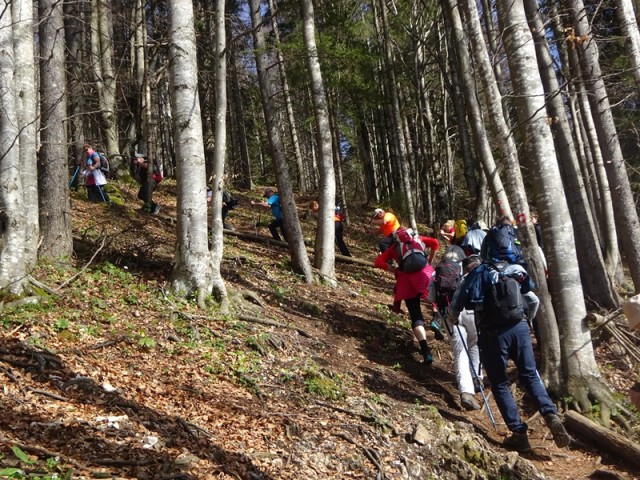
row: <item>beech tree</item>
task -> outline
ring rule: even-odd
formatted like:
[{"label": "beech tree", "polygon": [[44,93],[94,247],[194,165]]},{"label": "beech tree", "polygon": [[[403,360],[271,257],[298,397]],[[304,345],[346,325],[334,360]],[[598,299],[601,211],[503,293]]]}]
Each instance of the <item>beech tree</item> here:
[{"label": "beech tree", "polygon": [[311,82],[312,97],[316,122],[317,142],[319,157],[318,162],[320,173],[318,225],[315,244],[315,265],[324,281],[332,285],[336,285],[335,274],[335,257],[334,250],[335,224],[334,220],[336,185],[333,164],[332,143],[326,94],[324,87],[315,37],[314,12],[311,0],[300,0],[303,21],[304,39],[307,50],[307,60],[309,75]]},{"label": "beech tree", "polygon": [[171,100],[177,171],[177,203],[176,248],[175,263],[171,279],[173,290],[184,295],[196,294],[199,306],[204,307],[206,297],[212,290],[212,268],[208,245],[208,234],[205,161],[202,125],[197,81],[198,73],[196,58],[196,42],[192,1],[170,0],[168,4],[169,10],[169,57]]},{"label": "beech tree", "polygon": [[0,289],[6,289],[16,294],[22,293],[26,277],[25,272],[25,258],[24,254],[26,227],[26,216],[20,165],[19,146],[19,137],[16,87],[14,81],[14,54],[11,3],[1,2],[3,12],[0,16],[0,98],[2,102],[0,113]]},{"label": "beech tree", "polygon": [[278,83],[273,77],[274,69],[272,52],[267,51],[263,28],[263,21],[260,6],[260,0],[249,0],[250,14],[253,30],[256,67],[258,78],[265,123],[267,127],[269,144],[277,181],[285,228],[288,233],[287,241],[294,270],[304,275],[305,281],[309,283],[313,282],[313,275],[304,243],[303,236],[294,199],[294,193],[290,180],[289,171],[281,135],[282,130],[276,105],[273,90]]},{"label": "beech tree", "polygon": [[[40,116],[41,120],[40,139],[41,144],[38,157],[38,180],[39,188],[40,256],[45,256],[65,262],[70,261],[72,250],[72,226],[69,200],[67,152],[66,103],[65,44],[62,3],[55,0],[44,0],[39,3],[40,87]],[[93,208],[103,208],[103,205],[97,205]]]}]

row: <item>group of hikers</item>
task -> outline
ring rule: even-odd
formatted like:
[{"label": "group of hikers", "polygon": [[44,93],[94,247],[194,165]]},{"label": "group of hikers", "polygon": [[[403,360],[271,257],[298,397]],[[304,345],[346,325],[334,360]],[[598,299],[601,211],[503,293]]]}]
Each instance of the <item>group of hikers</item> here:
[{"label": "group of hikers", "polygon": [[[454,369],[462,409],[477,410],[481,408],[476,396],[480,392],[485,403],[483,368],[501,414],[512,435],[502,442],[505,448],[521,452],[531,450],[527,434],[527,424],[522,421],[511,390],[507,370],[509,360],[514,361],[520,382],[538,408],[559,447],[567,446],[570,439],[538,374],[529,329],[534,328],[539,301],[520,249],[516,230],[509,217],[503,216],[490,228],[482,221],[447,221],[439,232],[447,245],[439,263],[434,268],[433,260],[440,247],[439,239],[417,234],[412,229],[403,227],[394,213],[376,208],[369,224],[376,227],[368,230],[370,234],[377,233],[382,237],[378,245],[379,253],[372,266],[394,273],[395,278],[392,311],[402,313],[401,305],[404,301],[411,323],[411,329],[419,345],[424,365],[431,365],[434,358],[427,339],[427,328],[432,331],[436,340],[444,340],[443,327],[447,330],[454,359]],[[90,201],[110,201],[103,187],[106,183],[103,157],[89,145],[84,145],[85,157],[82,172]],[[270,209],[274,220],[267,227],[275,240],[287,239],[279,194],[268,186],[263,193],[264,201],[251,201],[251,205]],[[136,155],[133,161],[134,176],[141,185],[137,197],[146,202],[149,187],[154,189],[161,180],[152,175],[151,185],[147,180],[148,164],[143,155]],[[345,217],[337,206],[334,215],[336,243],[342,255],[351,256],[343,238]],[[237,203],[227,192],[223,192],[223,224],[226,229],[232,228],[226,221],[227,213]],[[432,306],[434,316],[427,327],[421,306],[422,299]],[[320,206],[313,200],[309,206],[310,213],[317,215]],[[160,206],[151,202],[150,213],[158,213]],[[206,199],[211,200],[213,192],[209,189]]]},{"label": "group of hikers", "polygon": [[475,395],[481,393],[485,402],[483,368],[501,415],[512,434],[502,442],[505,448],[521,452],[531,450],[527,432],[529,426],[521,420],[516,402],[511,392],[507,370],[509,359],[515,363],[520,383],[534,402],[550,430],[557,446],[564,447],[569,444],[570,438],[538,374],[530,334],[539,304],[539,299],[533,291],[534,283],[528,274],[517,236],[517,231],[508,217],[502,215],[490,229],[483,221],[467,222],[471,227],[458,235],[453,221],[445,223],[440,233],[448,245],[441,260],[434,268],[431,263],[441,243],[437,239],[419,235],[411,229],[402,227],[394,214],[376,208],[370,223],[378,225],[377,232],[383,237],[379,244],[380,253],[374,262],[374,266],[394,273],[395,278],[393,311],[400,312],[401,301],[405,302],[414,335],[419,344],[424,364],[431,365],[434,359],[427,340],[424,316],[421,310],[421,299],[433,305],[434,317],[429,326],[437,340],[444,339],[439,318],[448,332],[454,360],[454,368],[462,408],[469,410],[481,409]]}]

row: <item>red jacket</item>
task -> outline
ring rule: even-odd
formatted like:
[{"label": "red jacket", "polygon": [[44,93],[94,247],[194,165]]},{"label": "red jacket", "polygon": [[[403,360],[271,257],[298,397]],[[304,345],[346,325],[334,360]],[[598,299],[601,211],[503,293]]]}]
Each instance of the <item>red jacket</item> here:
[{"label": "red jacket", "polygon": [[[429,262],[423,270],[409,273],[403,272],[398,269],[395,270],[396,281],[396,285],[394,289],[394,301],[406,300],[421,295],[426,298],[429,282],[435,270],[430,263],[439,246],[438,240],[430,237],[419,236],[421,240],[425,245],[425,247],[431,250],[428,256]],[[398,250],[394,243],[391,246],[378,256],[374,262],[374,267],[389,271],[388,261],[394,260],[398,263],[399,257]]]}]

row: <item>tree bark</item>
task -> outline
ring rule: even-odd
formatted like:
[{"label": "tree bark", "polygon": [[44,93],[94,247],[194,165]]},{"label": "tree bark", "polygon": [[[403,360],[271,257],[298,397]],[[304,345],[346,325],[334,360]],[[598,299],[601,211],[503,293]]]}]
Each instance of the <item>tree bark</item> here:
[{"label": "tree bark", "polygon": [[215,137],[213,171],[212,226],[211,264],[212,268],[212,286],[214,296],[220,301],[223,313],[228,311],[228,295],[220,270],[223,254],[223,223],[221,214],[223,201],[225,158],[226,154],[227,78],[226,32],[225,25],[225,0],[216,0],[215,23],[215,52],[216,86]]},{"label": "tree bark", "polygon": [[302,230],[299,221],[282,140],[280,124],[277,120],[277,112],[271,89],[276,83],[270,76],[272,61],[270,63],[262,28],[262,17],[259,0],[249,0],[250,14],[253,30],[254,43],[256,64],[260,91],[271,154],[274,164],[285,228],[287,232],[289,249],[294,270],[303,275],[307,283],[312,283],[313,275],[308,256],[304,247]]},{"label": "tree bark", "polygon": [[[39,198],[40,246],[39,255],[66,262],[70,260],[73,248],[72,239],[72,226],[69,201],[67,152],[66,143],[66,124],[67,114],[64,39],[64,28],[62,3],[55,0],[42,0],[39,5],[40,75],[41,123],[40,140],[41,144],[38,161]],[[93,208],[100,209],[103,205],[97,205]]]},{"label": "tree bark", "polygon": [[29,0],[14,0],[12,4],[13,38],[15,76],[14,83],[16,91],[17,109],[17,120],[19,127],[19,164],[24,204],[24,211],[29,213],[24,216],[25,227],[24,250],[24,261],[26,270],[30,271],[36,265],[39,236],[38,208],[37,157],[37,97],[35,65],[34,26],[34,19],[33,2]]},{"label": "tree bark", "polygon": [[[575,32],[574,40],[579,52],[582,74],[586,86],[598,137],[605,161],[605,167],[610,184],[617,186],[611,190],[615,206],[616,225],[620,232],[636,232],[640,230],[640,224],[623,157],[606,88],[599,64],[599,52],[593,36],[584,5],[583,0],[563,0]],[[640,236],[627,234],[620,237],[624,257],[634,283],[635,293],[640,292]]]},{"label": "tree bark", "polygon": [[[536,0],[525,0],[524,4],[535,42],[535,49],[538,66],[546,92],[546,107],[554,135],[553,140],[558,151],[558,163],[571,218],[577,220],[573,222],[573,242],[578,258],[584,295],[595,305],[608,309],[618,308],[618,300],[611,277],[607,275],[593,275],[593,272],[607,272],[588,201],[577,154],[555,68],[546,38],[546,32]],[[551,229],[545,216],[541,214],[540,219],[543,235],[547,237]],[[556,245],[548,238],[545,245]],[[543,187],[539,182],[534,182],[534,187]]]},{"label": "tree bark", "polygon": [[307,67],[311,85],[314,114],[316,122],[316,136],[320,157],[318,162],[320,175],[318,226],[316,233],[316,252],[314,263],[324,281],[333,286],[337,284],[335,277],[334,243],[335,235],[335,224],[334,219],[336,186],[333,162],[332,143],[327,100],[315,38],[314,11],[311,0],[299,0],[303,23],[303,36],[307,54]]},{"label": "tree bark", "polygon": [[5,4],[3,13],[0,17],[0,90],[2,101],[2,112],[0,119],[0,289],[7,289],[14,294],[21,294],[25,283],[25,257],[24,253],[26,230],[26,216],[22,182],[19,149],[18,98],[14,75],[15,66],[14,58],[23,52],[14,51],[12,25],[12,10],[20,8],[17,4],[11,5]]},{"label": "tree bark", "polygon": [[171,94],[171,102],[175,140],[177,173],[177,235],[175,263],[171,279],[173,291],[183,295],[196,294],[199,305],[204,306],[205,296],[211,292],[212,282],[212,272],[211,259],[208,246],[208,232],[204,146],[197,81],[198,77],[196,54],[196,42],[192,2],[179,0],[168,1],[170,25],[169,30],[169,51]]}]

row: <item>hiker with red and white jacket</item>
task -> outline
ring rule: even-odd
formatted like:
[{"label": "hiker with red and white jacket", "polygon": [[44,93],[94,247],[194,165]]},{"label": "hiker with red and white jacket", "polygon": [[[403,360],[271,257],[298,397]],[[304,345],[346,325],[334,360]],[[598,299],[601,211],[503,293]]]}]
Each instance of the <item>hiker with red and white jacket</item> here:
[{"label": "hiker with red and white jacket", "polygon": [[[430,365],[434,361],[427,340],[424,318],[422,314],[420,303],[422,298],[426,296],[428,285],[434,270],[430,263],[439,247],[439,240],[429,237],[416,235],[411,229],[406,229],[401,227],[393,235],[394,243],[383,252],[379,254],[374,263],[374,267],[393,272],[397,281],[394,287],[394,306],[400,307],[401,302],[404,301],[410,316],[413,332],[420,345],[420,349],[426,365]],[[390,266],[394,261],[397,267]]]}]

